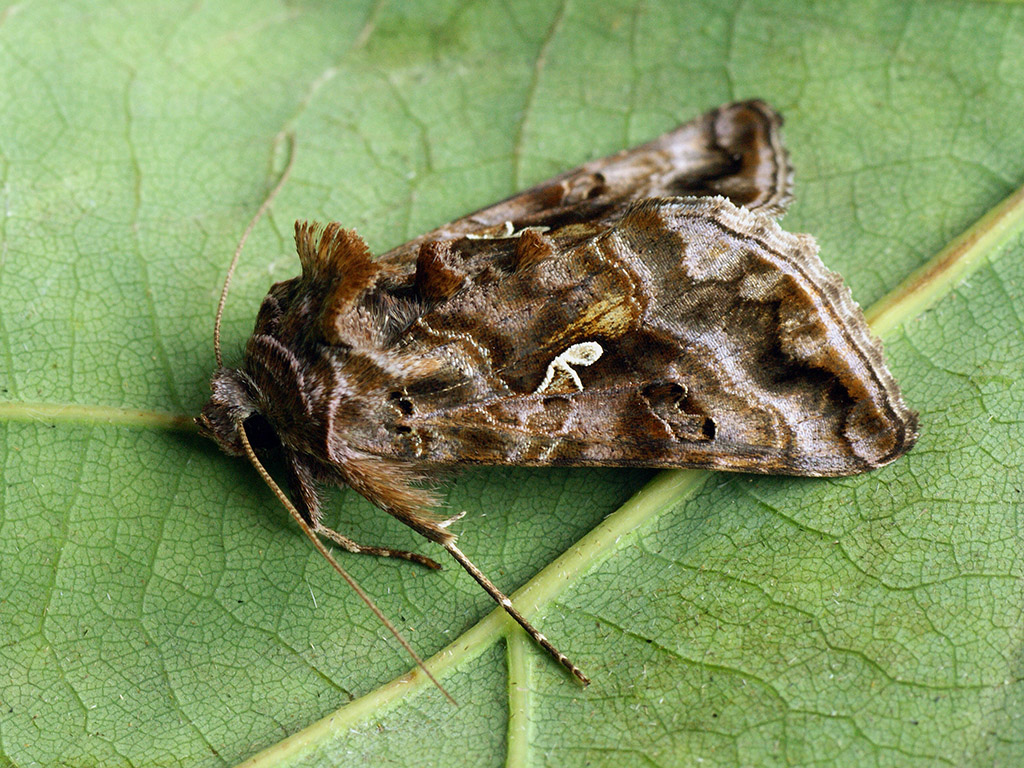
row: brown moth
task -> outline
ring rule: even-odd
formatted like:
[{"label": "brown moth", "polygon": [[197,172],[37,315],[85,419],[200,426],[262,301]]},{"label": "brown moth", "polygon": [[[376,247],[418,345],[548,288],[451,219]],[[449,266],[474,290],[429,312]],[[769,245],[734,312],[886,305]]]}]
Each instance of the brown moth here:
[{"label": "brown moth", "polygon": [[913,447],[917,415],[906,407],[864,317],[840,278],[822,266],[813,237],[786,233],[776,223],[791,199],[791,169],[780,135],[781,118],[762,101],[725,105],[643,146],[590,163],[412,240],[376,259],[356,233],[333,224],[296,223],[295,238],[303,274],[272,286],[261,307],[240,368],[219,365],[211,380],[212,396],[198,420],[201,430],[231,455],[247,455],[271,484],[256,456],[277,455],[287,473],[294,516],[325,555],[319,535],[353,552],[399,557],[437,568],[423,555],[360,544],[322,525],[321,486],[346,484],[427,538],[443,546],[539,643],[585,683],[587,678],[517,612],[510,601],[458,550],[447,520],[433,514],[439,499],[423,487],[437,468],[468,465],[696,467],[731,471],[818,476],[850,475],[885,465]]}]

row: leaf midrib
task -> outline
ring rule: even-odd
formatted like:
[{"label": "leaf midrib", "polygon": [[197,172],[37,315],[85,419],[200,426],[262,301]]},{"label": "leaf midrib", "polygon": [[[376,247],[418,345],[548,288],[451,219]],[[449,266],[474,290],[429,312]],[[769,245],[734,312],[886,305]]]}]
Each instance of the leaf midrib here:
[{"label": "leaf midrib", "polygon": [[0,422],[41,422],[49,425],[62,424],[107,425],[142,428],[155,428],[183,432],[196,432],[193,416],[141,409],[99,405],[53,402],[8,401],[0,403]]}]

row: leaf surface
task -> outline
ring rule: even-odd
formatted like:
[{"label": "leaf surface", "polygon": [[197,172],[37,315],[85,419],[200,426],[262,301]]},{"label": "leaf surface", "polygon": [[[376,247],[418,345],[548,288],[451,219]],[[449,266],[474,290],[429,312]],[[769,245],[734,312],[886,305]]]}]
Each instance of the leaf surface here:
[{"label": "leaf surface", "polygon": [[[732,3],[695,2],[171,3],[144,4],[24,2],[0,10],[0,764],[22,765],[225,765],[253,756],[260,765],[536,765],[1013,765],[1024,761],[1024,477],[1020,436],[1024,399],[1024,246],[1013,203],[1004,230],[983,218],[1024,181],[1024,7],[960,2]],[[424,656],[433,654],[459,709],[420,681],[391,683],[411,666],[387,634],[310,548],[248,466],[221,455],[188,426],[209,392],[212,317],[224,270],[241,230],[285,165],[285,133],[295,134],[294,174],[246,249],[224,320],[225,358],[237,362],[264,292],[298,270],[290,239],[293,219],[338,220],[359,230],[376,252],[585,160],[638,144],[716,104],[760,96],[784,112],[798,195],[784,227],[816,235],[826,264],[843,274],[864,307],[877,303],[889,363],[921,420],[921,442],[899,463],[864,476],[833,481],[684,472],[494,469],[466,471],[446,486],[464,551],[532,613],[536,623],[596,681],[581,691],[491,608],[490,600],[454,565],[432,574],[403,563],[348,556],[343,561]],[[436,553],[351,491],[331,495],[331,522],[357,540]],[[903,292],[892,291],[975,222],[991,239],[970,239]]]}]

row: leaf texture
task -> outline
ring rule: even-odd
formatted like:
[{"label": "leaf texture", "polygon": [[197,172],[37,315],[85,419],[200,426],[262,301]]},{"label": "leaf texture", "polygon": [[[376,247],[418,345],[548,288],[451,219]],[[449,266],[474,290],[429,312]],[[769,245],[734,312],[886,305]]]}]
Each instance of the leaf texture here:
[{"label": "leaf texture", "polygon": [[[861,477],[833,480],[611,470],[469,470],[446,486],[463,550],[516,599],[596,682],[581,691],[505,622],[466,575],[348,555],[345,564],[425,656],[449,647],[436,661],[459,709],[422,683],[391,683],[411,666],[371,616],[319,560],[245,463],[225,458],[190,431],[212,371],[212,315],[226,264],[240,232],[285,163],[283,134],[295,134],[294,175],[249,242],[224,319],[225,360],[237,361],[267,285],[298,273],[290,235],[296,217],[354,226],[376,252],[585,160],[637,144],[721,102],[760,96],[782,111],[796,170],[796,200],[783,226],[816,235],[827,266],[842,273],[863,306],[875,304],[1024,182],[1024,7],[1013,3],[513,2],[115,4],[109,2],[17,3],[0,10],[0,729],[0,764],[109,766],[262,764],[501,765],[1014,765],[1024,761],[1024,549],[1021,420],[1024,403],[1024,241],[1016,224],[949,257],[960,269],[936,269],[888,307],[885,353],[910,405],[921,412],[921,442],[901,462]],[[331,496],[329,523],[358,540],[437,554],[350,491]]]}]

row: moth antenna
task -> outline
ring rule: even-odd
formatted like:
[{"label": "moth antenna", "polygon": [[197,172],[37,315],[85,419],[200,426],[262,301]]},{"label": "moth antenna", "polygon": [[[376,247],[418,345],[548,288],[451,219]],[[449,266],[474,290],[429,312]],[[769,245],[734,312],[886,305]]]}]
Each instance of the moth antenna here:
[{"label": "moth antenna", "polygon": [[218,368],[223,366],[220,341],[220,333],[222,317],[231,281],[239,260],[241,252],[247,239],[260,219],[268,209],[288,178],[293,167],[295,152],[295,135],[290,133],[285,136],[289,146],[288,161],[277,183],[264,200],[246,227],[237,246],[227,272],[220,296],[215,318],[214,335],[214,346],[216,362]]},{"label": "moth antenna", "polygon": [[458,706],[456,701],[438,681],[409,643],[389,620],[370,597],[353,578],[337,562],[326,547],[260,462],[250,444],[243,426],[239,421],[238,430],[245,453],[249,460],[263,480],[297,523],[319,552],[371,610],[381,622],[394,636],[423,672],[438,689],[453,705]]},{"label": "moth antenna", "polygon": [[550,654],[578,680],[584,685],[589,685],[590,680],[575,664],[564,655],[515,608],[510,599],[499,590],[457,547],[453,541],[443,543],[444,547],[498,604],[528,633],[531,638]]}]

